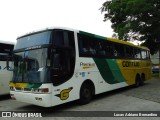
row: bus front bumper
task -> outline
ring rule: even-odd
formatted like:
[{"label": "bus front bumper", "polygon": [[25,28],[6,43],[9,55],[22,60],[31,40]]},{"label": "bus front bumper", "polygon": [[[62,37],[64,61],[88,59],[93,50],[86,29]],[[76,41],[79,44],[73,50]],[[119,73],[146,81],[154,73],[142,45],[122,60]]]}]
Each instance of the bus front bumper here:
[{"label": "bus front bumper", "polygon": [[47,93],[49,94],[41,94],[27,93],[22,92],[10,91],[10,95],[13,100],[17,100],[17,101],[31,104],[40,106],[44,107],[48,107],[52,106],[51,103],[52,99],[51,94]]}]

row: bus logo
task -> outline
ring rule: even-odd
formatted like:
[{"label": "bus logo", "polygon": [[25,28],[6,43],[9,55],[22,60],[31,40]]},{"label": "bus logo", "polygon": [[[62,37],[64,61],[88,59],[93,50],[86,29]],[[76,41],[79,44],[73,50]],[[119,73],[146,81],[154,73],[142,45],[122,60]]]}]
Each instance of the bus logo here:
[{"label": "bus logo", "polygon": [[80,62],[80,66],[84,67],[82,68],[85,69],[91,68],[95,67],[95,63],[88,63]]},{"label": "bus logo", "polygon": [[74,87],[70,87],[70,88],[62,90],[59,95],[58,93],[56,96],[60,98],[61,100],[65,100],[69,98],[69,93],[73,88]]}]

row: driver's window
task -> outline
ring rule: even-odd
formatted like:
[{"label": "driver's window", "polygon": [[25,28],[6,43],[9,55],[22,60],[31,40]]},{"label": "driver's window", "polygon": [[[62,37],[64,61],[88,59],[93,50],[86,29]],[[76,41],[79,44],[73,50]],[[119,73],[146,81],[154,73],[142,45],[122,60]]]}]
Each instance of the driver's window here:
[{"label": "driver's window", "polygon": [[53,56],[53,69],[57,69],[60,68],[60,55],[55,53]]},{"label": "driver's window", "polygon": [[67,54],[65,50],[55,50],[57,51],[53,53],[53,57],[52,58],[53,62],[52,63],[52,67],[54,71],[53,70],[54,77],[55,75],[58,76],[62,76],[67,74],[68,70],[68,68],[67,70],[68,66],[67,61],[71,58],[67,58],[66,54]]}]

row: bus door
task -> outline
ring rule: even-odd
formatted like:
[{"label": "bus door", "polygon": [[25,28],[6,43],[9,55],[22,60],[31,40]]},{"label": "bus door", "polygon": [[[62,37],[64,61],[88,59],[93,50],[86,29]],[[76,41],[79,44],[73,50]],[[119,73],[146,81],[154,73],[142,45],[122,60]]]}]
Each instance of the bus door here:
[{"label": "bus door", "polygon": [[54,85],[56,86],[61,84],[65,82],[71,78],[74,72],[75,62],[75,51],[74,36],[74,32],[59,30],[55,30],[53,33],[53,48],[51,50],[51,79]]}]

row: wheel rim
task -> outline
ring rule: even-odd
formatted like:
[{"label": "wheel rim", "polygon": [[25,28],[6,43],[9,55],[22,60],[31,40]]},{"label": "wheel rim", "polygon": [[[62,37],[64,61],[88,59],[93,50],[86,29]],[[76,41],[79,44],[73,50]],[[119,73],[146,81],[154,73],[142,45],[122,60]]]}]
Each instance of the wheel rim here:
[{"label": "wheel rim", "polygon": [[90,99],[91,93],[90,95],[90,90],[86,88],[87,89],[84,89],[82,94],[83,98],[88,99]]}]

